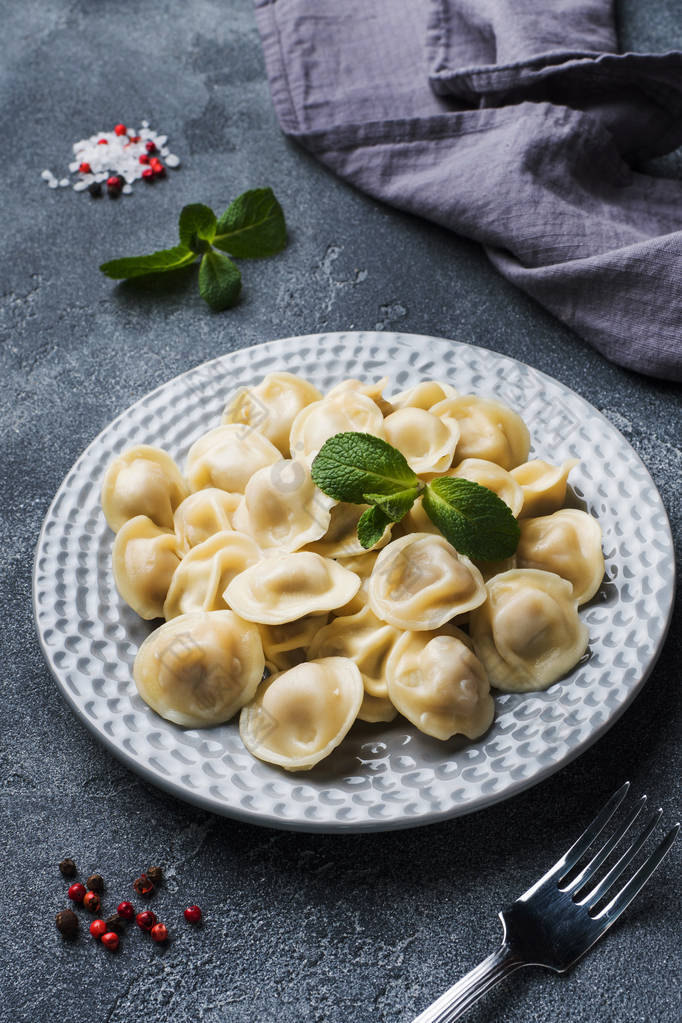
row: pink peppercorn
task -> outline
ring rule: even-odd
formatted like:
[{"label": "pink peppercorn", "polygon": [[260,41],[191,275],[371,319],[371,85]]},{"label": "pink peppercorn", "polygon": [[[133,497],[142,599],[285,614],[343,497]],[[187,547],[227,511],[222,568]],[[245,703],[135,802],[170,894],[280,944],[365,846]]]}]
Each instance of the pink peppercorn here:
[{"label": "pink peppercorn", "polygon": [[118,123],[114,128],[114,133],[118,136],[122,136],[126,135],[127,131],[125,124]]},{"label": "pink peppercorn", "polygon": [[149,164],[150,160],[149,154],[145,153],[146,154],[141,154],[139,157],[139,163],[145,165]]},{"label": "pink peppercorn", "polygon": [[76,903],[82,903],[86,893],[86,888],[81,882],[76,882],[70,886],[67,893],[69,898]]},{"label": "pink peppercorn", "polygon": [[148,154],[152,154],[156,153],[157,149],[156,144],[152,141],[147,141],[145,144],[145,148]]},{"label": "pink peppercorn", "polygon": [[201,922],[202,916],[202,910],[196,905],[191,905],[184,910],[184,916],[187,921],[192,924],[197,924]]},{"label": "pink peppercorn", "polygon": [[117,910],[118,915],[127,921],[131,921],[135,916],[135,910],[133,904],[128,901],[123,901],[118,905]]},{"label": "pink peppercorn", "polygon": [[146,167],[142,172],[142,178],[148,182],[152,181],[154,177],[154,170],[150,167]]}]

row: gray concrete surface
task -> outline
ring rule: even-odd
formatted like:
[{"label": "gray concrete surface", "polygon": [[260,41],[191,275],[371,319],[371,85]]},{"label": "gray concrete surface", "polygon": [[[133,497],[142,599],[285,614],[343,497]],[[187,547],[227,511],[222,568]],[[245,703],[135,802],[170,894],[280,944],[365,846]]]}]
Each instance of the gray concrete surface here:
[{"label": "gray concrete surface", "polygon": [[[42,659],[32,624],[30,575],[34,544],[52,494],[79,453],[108,421],[154,386],[207,358],[262,340],[326,329],[392,328],[464,339],[525,360],[574,388],[611,418],[641,454],[663,495],[680,545],[680,390],[615,368],[496,275],[477,247],[371,201],[335,179],[281,136],[272,113],[250,0],[148,0],[90,3],[85,0],[4,0],[1,137],[5,154],[0,191],[3,233],[0,527],[2,662],[0,774],[1,924],[0,1021],[234,1023],[407,1023],[426,1002],[495,947],[500,932],[495,912],[568,845],[577,827],[625,777],[665,807],[668,820],[680,813],[680,616],[646,689],[613,729],[591,751],[541,785],[505,804],[457,821],[417,831],[374,836],[316,837],[256,829],[195,810],[142,783],[99,747],[64,705]],[[529,970],[515,975],[471,1012],[472,1023],[679,1021],[680,852],[676,852],[609,938],[565,978]],[[244,300],[234,311],[212,315],[189,282],[159,291],[112,285],[96,268],[106,258],[173,244],[176,214],[184,203],[203,200],[221,210],[240,190],[270,182],[289,216],[291,246],[279,258],[245,268]],[[132,938],[113,956],[85,936],[72,946],[61,941],[52,919],[65,902],[56,863],[65,854],[106,875],[111,909],[138,870],[153,861],[165,865],[169,880],[157,906],[177,937],[166,950]],[[146,116],[169,135],[185,166],[168,181],[117,203],[47,188],[38,173],[67,165],[71,141],[100,128]],[[662,50],[682,45],[681,0],[628,0],[618,11],[625,47]],[[206,926],[193,932],[180,920],[181,909],[195,900],[205,909]],[[679,174],[679,155],[666,165]]]}]

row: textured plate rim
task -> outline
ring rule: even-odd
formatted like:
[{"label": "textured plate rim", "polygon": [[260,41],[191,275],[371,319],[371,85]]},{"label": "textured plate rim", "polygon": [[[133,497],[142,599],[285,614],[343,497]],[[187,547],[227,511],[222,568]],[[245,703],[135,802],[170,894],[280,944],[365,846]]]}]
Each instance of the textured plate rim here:
[{"label": "textured plate rim", "polygon": [[128,417],[130,413],[162,390],[233,356],[254,353],[268,354],[268,350],[289,343],[302,344],[323,338],[330,343],[360,336],[412,345],[432,344],[469,350],[484,358],[489,357],[519,366],[542,382],[559,387],[577,403],[604,422],[610,431],[615,432],[646,475],[663,513],[662,527],[663,537],[673,556],[674,548],[669,519],[658,490],[644,462],[623,434],[595,407],[571,388],[540,370],[503,353],[464,342],[420,334],[371,330],[349,331],[323,332],[276,339],[237,349],[195,365],[146,393],[107,424],[85,448],[62,480],[45,514],[34,552],[32,579],[32,599],[35,629],[46,662],[63,697],[87,730],[120,761],[150,784],[183,801],[221,816],[259,826],[282,830],[312,833],[372,833],[421,827],[466,815],[510,799],[540,783],[571,763],[602,737],[620,718],[643,688],[660,656],[671,623],[675,591],[675,561],[671,556],[671,574],[666,594],[667,607],[650,658],[625,697],[609,713],[603,722],[554,761],[538,768],[525,777],[511,781],[502,791],[479,795],[451,808],[427,811],[417,816],[355,821],[290,819],[264,812],[226,804],[166,778],[126,751],[99,729],[64,683],[39,624],[38,611],[38,563],[53,510],[89,455],[100,443],[102,436]]}]

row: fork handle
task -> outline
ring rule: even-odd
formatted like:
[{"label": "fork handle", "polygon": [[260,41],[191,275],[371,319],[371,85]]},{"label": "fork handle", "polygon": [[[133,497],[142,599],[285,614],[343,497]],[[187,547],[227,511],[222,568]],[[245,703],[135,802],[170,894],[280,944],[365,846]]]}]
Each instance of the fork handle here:
[{"label": "fork handle", "polygon": [[511,949],[506,940],[499,950],[489,956],[447,991],[428,1008],[415,1019],[412,1023],[452,1023],[460,1018],[482,995],[515,970],[526,965]]}]

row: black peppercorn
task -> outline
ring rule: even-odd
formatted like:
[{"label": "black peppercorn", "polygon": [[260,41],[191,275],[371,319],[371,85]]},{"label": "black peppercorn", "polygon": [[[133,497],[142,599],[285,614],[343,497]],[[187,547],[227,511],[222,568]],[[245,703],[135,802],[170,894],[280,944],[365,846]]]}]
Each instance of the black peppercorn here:
[{"label": "black peppercorn", "polygon": [[67,857],[60,861],[59,866],[59,870],[64,877],[70,878],[75,876],[77,872],[77,868],[73,859]]},{"label": "black peppercorn", "polygon": [[94,181],[88,185],[88,190],[90,194],[93,198],[100,198],[102,195],[102,186],[100,182]]},{"label": "black peppercorn", "polygon": [[146,875],[153,883],[156,886],[160,885],[163,880],[163,871],[161,867],[157,866],[152,866],[147,869]]},{"label": "black peppercorn", "polygon": [[57,914],[55,920],[57,928],[64,938],[71,940],[77,936],[79,924],[77,915],[72,910],[68,909],[62,911]]},{"label": "black peppercorn", "polygon": [[133,887],[137,894],[146,898],[150,897],[154,891],[154,882],[145,874],[141,874],[133,883]]},{"label": "black peppercorn", "polygon": [[115,913],[107,917],[105,921],[108,931],[112,931],[119,933],[123,930],[126,922],[118,913]]},{"label": "black peppercorn", "polygon": [[87,878],[86,887],[90,890],[100,894],[104,891],[104,882],[102,876],[96,873],[94,873]]}]

